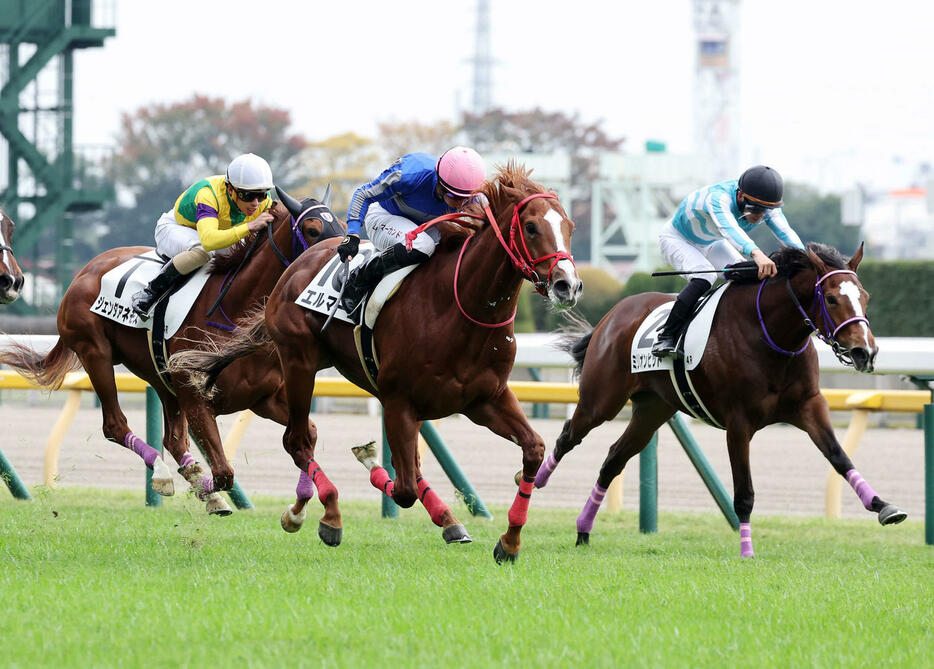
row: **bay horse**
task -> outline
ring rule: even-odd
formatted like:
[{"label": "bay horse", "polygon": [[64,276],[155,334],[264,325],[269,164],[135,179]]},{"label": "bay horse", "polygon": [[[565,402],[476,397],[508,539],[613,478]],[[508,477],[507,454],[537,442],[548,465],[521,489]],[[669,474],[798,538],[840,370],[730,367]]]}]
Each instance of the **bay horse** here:
[{"label": "bay horse", "polygon": [[13,221],[4,210],[0,207],[0,304],[8,304],[18,299],[24,284],[24,276],[13,254],[12,241],[15,225]]},{"label": "bay horse", "polygon": [[[753,557],[750,519],[754,498],[749,458],[749,442],[755,432],[768,425],[783,421],[805,431],[835,470],[850,483],[866,509],[876,513],[882,526],[903,521],[907,514],[880,498],[858,472],[834,436],[827,402],[819,390],[818,354],[810,341],[812,332],[831,346],[840,360],[861,372],[872,372],[877,349],[865,312],[869,296],[860,283],[856,272],[863,254],[863,246],[847,261],[833,248],[811,242],[806,251],[787,247],[771,256],[779,268],[779,276],[761,281],[733,281],[725,292],[715,314],[707,345],[698,367],[689,374],[697,395],[717,423],[725,428],[734,489],[734,509],[740,521],[741,557]],[[609,484],[646,445],[656,430],[679,410],[685,410],[671,382],[669,371],[630,372],[630,352],[635,332],[650,312],[673,296],[647,292],[621,300],[589,334],[565,339],[565,349],[574,357],[580,377],[578,405],[536,477],[535,487],[544,487],[558,463],[597,426],[615,417],[630,398],[633,414],[622,436],[611,446],[592,491],[577,521],[578,545],[588,543],[595,516]]]},{"label": "bay horse", "polygon": [[[380,363],[375,389],[370,385],[356,349],[351,324],[336,320],[322,333],[323,317],[294,302],[335,252],[336,243],[321,244],[306,252],[286,271],[267,301],[265,312],[245,322],[239,335],[215,352],[190,351],[174,357],[170,363],[203,375],[199,386],[208,390],[221,371],[240,357],[266,347],[275,347],[283,368],[290,417],[282,441],[297,467],[313,479],[326,512],[320,523],[334,529],[341,528],[336,489],[315,460],[316,435],[308,429],[307,416],[317,371],[334,365],[351,382],[374,393],[383,405],[385,430],[396,472],[395,482],[375,461],[369,464],[371,483],[405,508],[420,499],[448,543],[471,540],[462,526],[421,475],[417,441],[420,422],[458,413],[521,446],[524,478],[508,515],[509,528],[493,549],[497,562],[514,560],[519,552],[521,527],[525,524],[534,476],[544,456],[544,440],[533,431],[507,381],[516,353],[513,319],[523,279],[529,279],[557,310],[575,305],[582,286],[568,249],[574,226],[555,195],[531,180],[527,169],[510,162],[482,186],[476,199],[464,212],[435,219],[447,228],[433,257],[415,270],[383,308],[373,332]],[[283,527],[301,525],[306,500],[299,499],[283,513]],[[456,219],[477,230],[475,234],[450,222]]]},{"label": "bay horse", "polygon": [[[57,319],[59,342],[44,356],[25,346],[13,345],[0,353],[0,360],[42,386],[59,388],[67,372],[83,366],[101,402],[104,437],[138,453],[153,471],[153,487],[163,496],[175,493],[171,475],[159,454],[131,431],[119,403],[113,367],[121,363],[152,386],[162,402],[164,429],[163,445],[179,464],[179,471],[207,506],[208,513],[229,514],[231,509],[216,491],[231,489],[235,474],[224,453],[215,417],[249,409],[261,416],[285,424],[288,416],[279,364],[274,354],[263,352],[241,359],[218,379],[219,392],[209,402],[183,384],[174,383],[174,392],[161,380],[151,355],[146,330],[126,326],[89,311],[100,291],[102,276],[128,259],[153,249],[149,247],[120,247],[97,255],[77,274],[62,298]],[[279,189],[284,204],[276,202],[270,210],[274,218],[265,229],[255,232],[212,261],[211,275],[176,335],[165,342],[170,354],[193,347],[206,338],[210,327],[221,340],[234,329],[232,320],[259,308],[285,269],[300,253],[322,239],[342,236],[346,228],[325,205],[309,197],[300,203]],[[206,453],[212,476],[208,478],[188,449],[188,425]],[[301,481],[298,494],[310,496],[309,481]],[[218,308],[210,315],[215,300]]]}]

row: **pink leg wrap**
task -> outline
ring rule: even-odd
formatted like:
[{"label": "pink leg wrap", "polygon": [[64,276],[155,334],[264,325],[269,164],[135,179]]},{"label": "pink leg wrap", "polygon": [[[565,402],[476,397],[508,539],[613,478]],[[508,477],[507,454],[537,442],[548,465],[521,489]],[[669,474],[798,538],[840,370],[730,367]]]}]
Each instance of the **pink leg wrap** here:
[{"label": "pink leg wrap", "polygon": [[523,475],[519,485],[519,489],[512,505],[508,513],[508,520],[509,526],[524,526],[527,521],[527,515],[532,491],[534,487],[534,479]]},{"label": "pink leg wrap", "polygon": [[751,534],[751,523],[740,523],[741,551],[741,557],[745,558],[754,556]]},{"label": "pink leg wrap", "polygon": [[864,506],[868,510],[872,510],[871,505],[873,498],[877,496],[875,492],[871,487],[855,469],[851,469],[846,474],[846,479],[857,494]]},{"label": "pink leg wrap", "polygon": [[181,468],[184,468],[190,465],[195,463],[195,459],[190,452],[186,452],[178,463]]},{"label": "pink leg wrap", "polygon": [[297,500],[307,500],[314,497],[314,485],[311,479],[305,471],[301,471],[299,479],[296,489],[296,496]]},{"label": "pink leg wrap", "polygon": [[159,452],[130,431],[126,436],[124,442],[125,447],[137,453],[144,461],[148,468],[152,469],[154,463],[159,456]]},{"label": "pink leg wrap", "polygon": [[214,491],[214,485],[213,478],[208,476],[204,476],[201,481],[201,488],[204,493],[210,493]]},{"label": "pink leg wrap", "polygon": [[433,523],[440,527],[442,526],[442,517],[449,509],[440,498],[430,487],[428,483],[421,476],[417,480],[419,499],[428,512]]},{"label": "pink leg wrap", "polygon": [[394,488],[394,483],[389,476],[387,471],[383,467],[377,466],[372,469],[370,473],[370,481],[372,485],[386,495],[386,496],[391,498]]},{"label": "pink leg wrap", "polygon": [[308,470],[308,474],[318,491],[319,500],[323,503],[333,494],[337,499],[337,490],[324,473],[320,466],[313,459],[309,461]]},{"label": "pink leg wrap", "polygon": [[550,477],[557,465],[557,462],[554,455],[554,452],[550,452],[539,469],[534,480],[535,487],[542,488],[547,484]]},{"label": "pink leg wrap", "polygon": [[577,520],[577,531],[580,533],[585,533],[589,534],[592,530],[595,518],[605,496],[607,489],[595,483],[594,487]]}]

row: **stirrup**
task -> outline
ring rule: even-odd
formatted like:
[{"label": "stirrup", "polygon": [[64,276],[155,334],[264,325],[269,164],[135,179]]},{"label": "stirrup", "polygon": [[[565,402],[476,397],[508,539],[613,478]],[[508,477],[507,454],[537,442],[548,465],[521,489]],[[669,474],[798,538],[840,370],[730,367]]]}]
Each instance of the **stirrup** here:
[{"label": "stirrup", "polygon": [[677,347],[678,337],[668,338],[670,337],[660,337],[653,346],[651,350],[652,355],[659,358],[674,357],[681,357]]},{"label": "stirrup", "polygon": [[134,313],[142,320],[148,320],[151,316],[151,312],[156,302],[156,296],[147,289],[143,289],[131,298],[131,307]]}]

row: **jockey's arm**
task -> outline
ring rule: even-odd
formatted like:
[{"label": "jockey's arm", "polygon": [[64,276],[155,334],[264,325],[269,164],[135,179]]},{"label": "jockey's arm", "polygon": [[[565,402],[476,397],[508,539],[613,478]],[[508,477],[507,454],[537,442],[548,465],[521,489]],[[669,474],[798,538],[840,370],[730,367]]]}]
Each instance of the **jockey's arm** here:
[{"label": "jockey's arm", "polygon": [[766,211],[765,220],[766,225],[770,231],[783,246],[792,246],[805,251],[805,248],[799,237],[791,227],[780,208],[777,208]]},{"label": "jockey's arm", "polygon": [[713,223],[723,238],[745,257],[752,258],[753,251],[757,250],[757,246],[741,227],[730,210],[729,197],[726,193],[708,197],[704,205],[704,212]]},{"label": "jockey's arm", "polygon": [[359,235],[362,223],[366,216],[369,206],[373,203],[387,200],[395,194],[394,186],[402,180],[402,172],[397,165],[393,165],[374,180],[358,188],[354,193],[348,208],[347,219],[347,234],[354,234]]}]

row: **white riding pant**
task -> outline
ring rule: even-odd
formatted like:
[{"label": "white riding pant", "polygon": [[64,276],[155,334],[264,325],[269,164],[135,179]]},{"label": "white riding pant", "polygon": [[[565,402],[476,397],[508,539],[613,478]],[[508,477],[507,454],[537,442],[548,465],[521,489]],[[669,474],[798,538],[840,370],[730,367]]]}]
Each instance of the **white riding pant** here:
[{"label": "white riding pant", "polygon": [[[670,221],[664,227],[659,237],[660,246],[663,258],[677,271],[693,271],[717,269],[721,269],[730,264],[746,260],[727,240],[722,239],[707,245],[694,244],[678,233]],[[696,278],[704,279],[712,285],[718,277],[714,272],[683,275],[687,281]]]},{"label": "white riding pant", "polygon": [[[364,227],[368,236],[378,251],[382,251],[398,243],[405,243],[405,235],[419,226],[407,217],[391,214],[377,203],[373,203],[369,207],[364,220]],[[412,248],[431,256],[440,240],[440,233],[434,228],[430,228],[416,235],[413,241]]]},{"label": "white riding pant", "polygon": [[[156,248],[159,253],[170,258],[193,248],[203,248],[197,230],[177,223],[173,209],[161,215],[156,224],[155,233]],[[204,251],[212,257],[220,251],[226,253],[227,249],[211,251]]]}]

